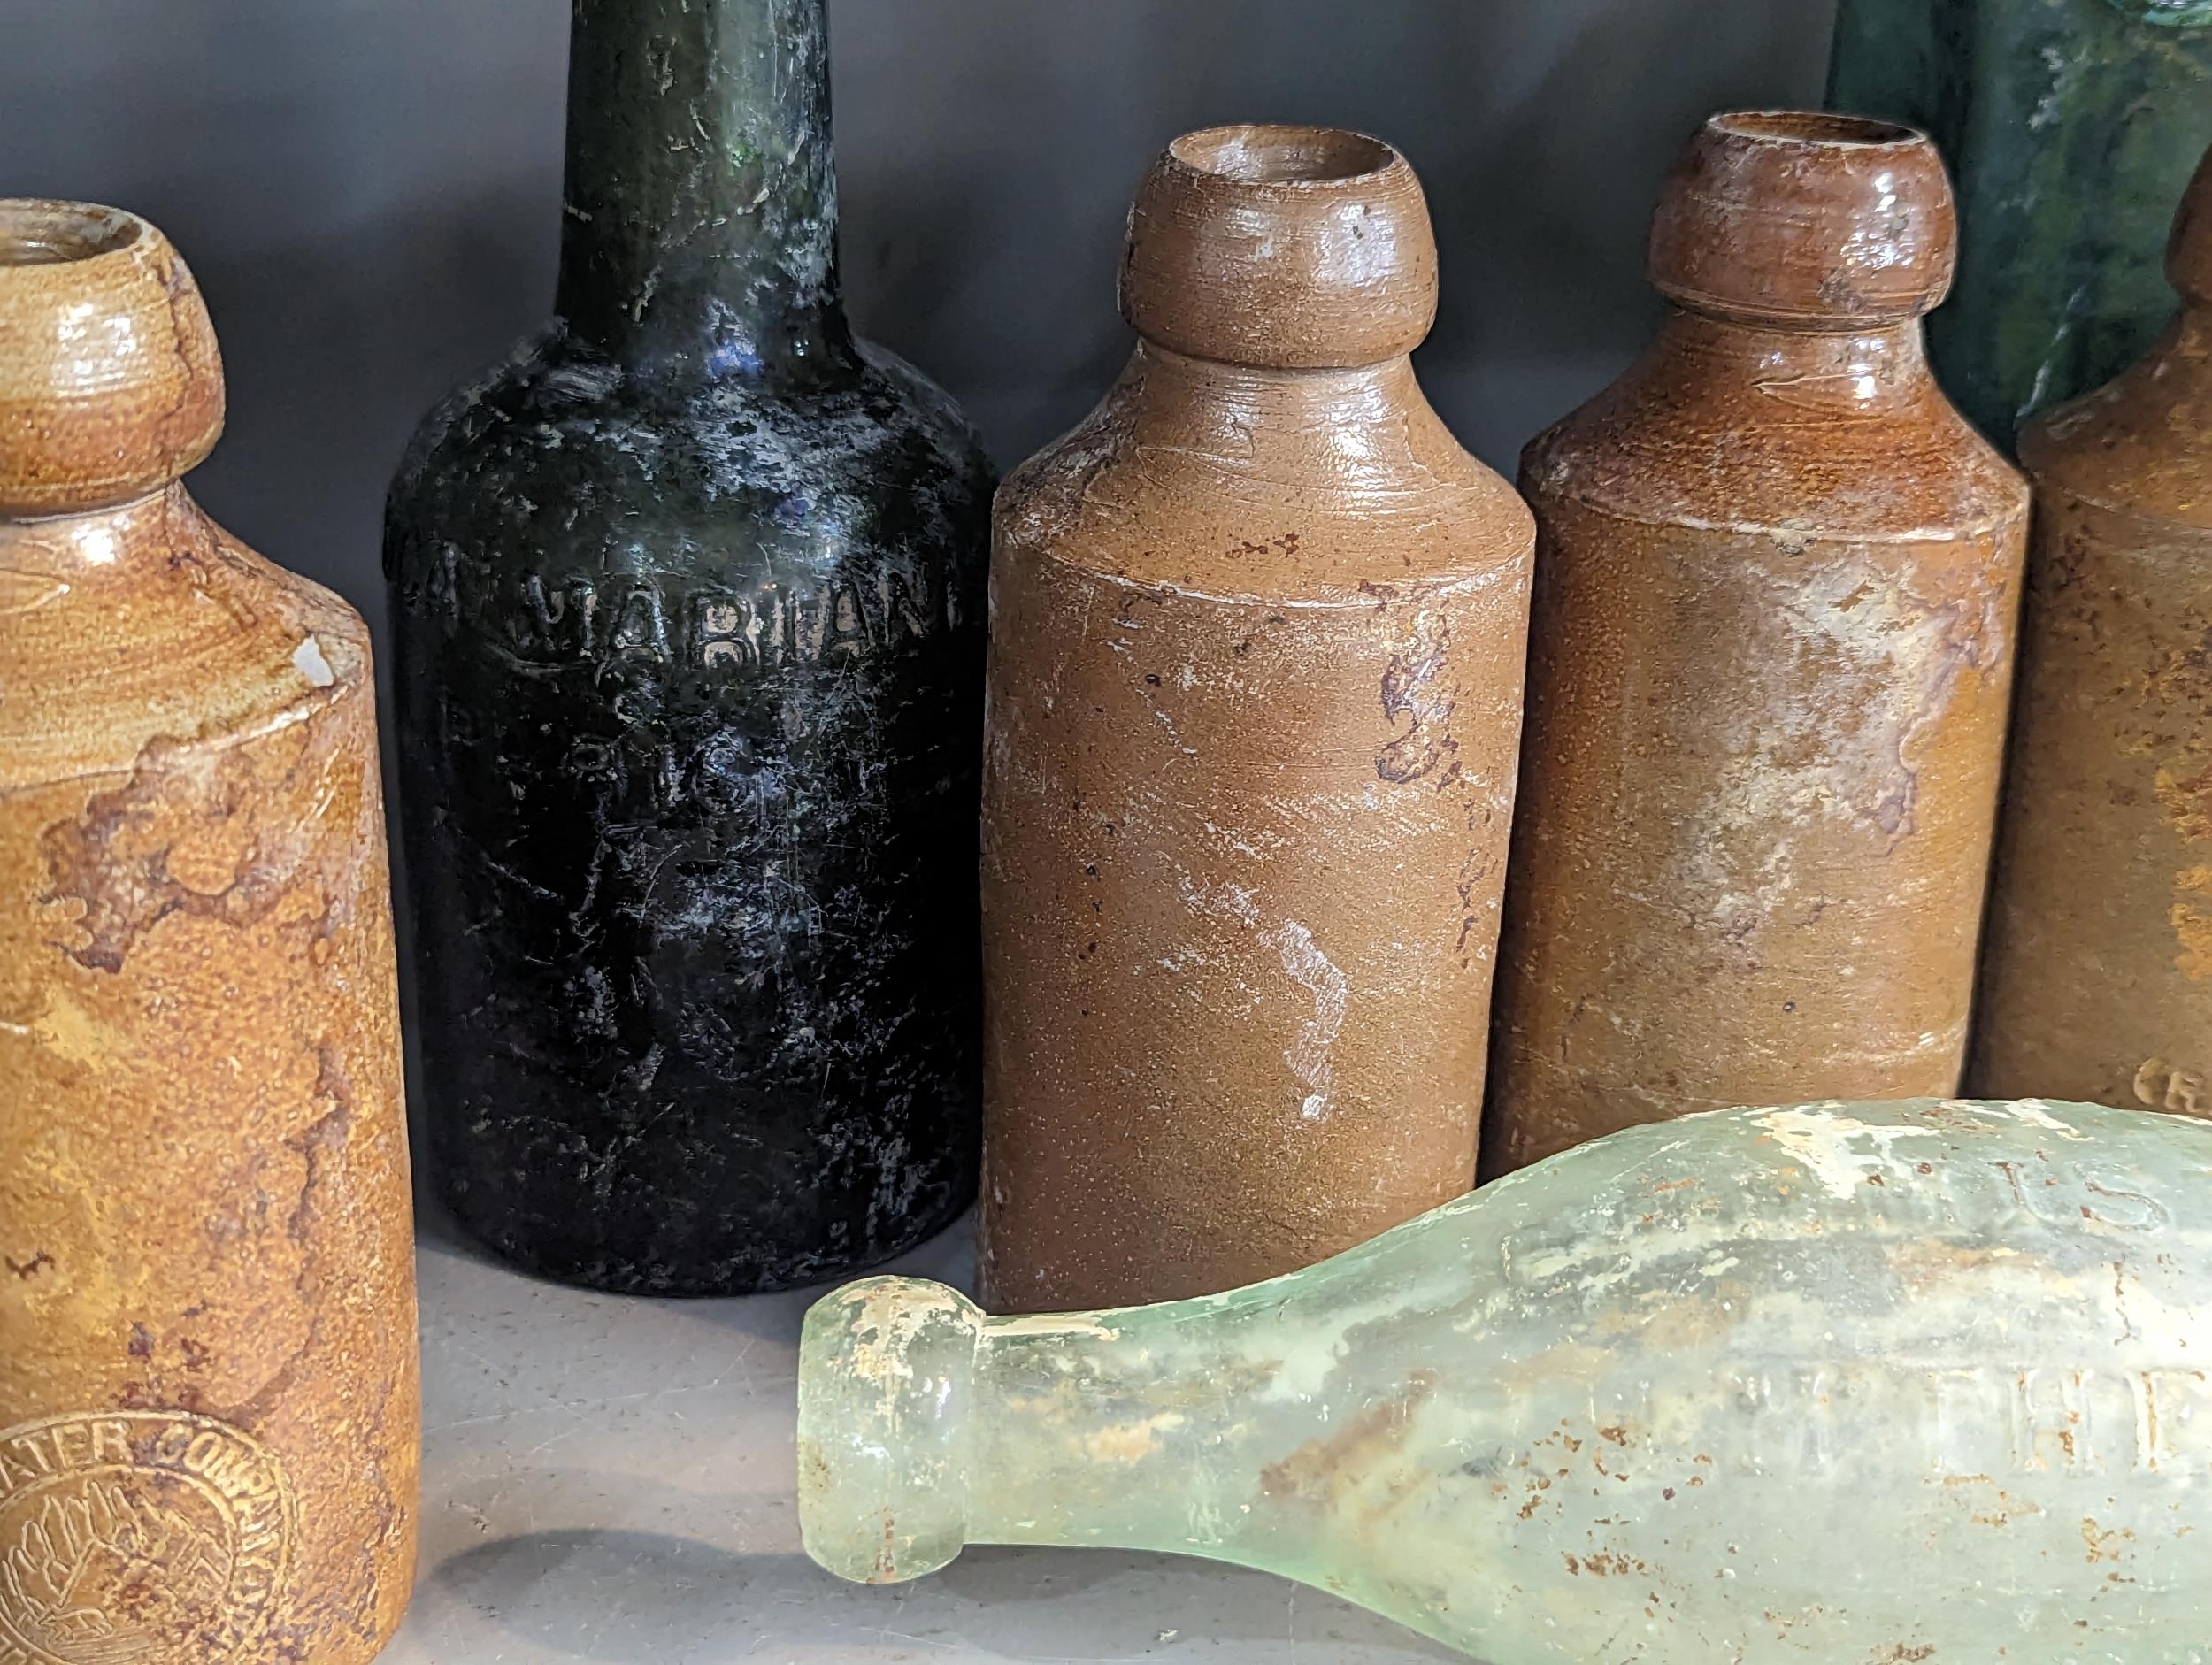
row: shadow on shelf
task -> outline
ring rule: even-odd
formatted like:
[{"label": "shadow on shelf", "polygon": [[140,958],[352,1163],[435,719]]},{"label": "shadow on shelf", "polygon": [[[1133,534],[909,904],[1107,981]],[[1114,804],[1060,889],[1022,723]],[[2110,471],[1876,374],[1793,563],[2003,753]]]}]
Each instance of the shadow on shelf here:
[{"label": "shadow on shelf", "polygon": [[480,1544],[435,1567],[418,1594],[419,1615],[448,1634],[443,1610],[456,1607],[551,1657],[608,1665],[652,1665],[774,1656],[780,1650],[838,1648],[841,1656],[942,1655],[1056,1661],[1128,1661],[1172,1654],[1176,1645],[1285,1646],[1358,1647],[1361,1661],[1459,1661],[1463,1657],[1331,1597],[1253,1572],[1150,1554],[979,1547],[928,1583],[885,1588],[844,1585],[800,1554],[734,1553],[693,1538],[634,1530],[581,1528],[533,1532]]}]

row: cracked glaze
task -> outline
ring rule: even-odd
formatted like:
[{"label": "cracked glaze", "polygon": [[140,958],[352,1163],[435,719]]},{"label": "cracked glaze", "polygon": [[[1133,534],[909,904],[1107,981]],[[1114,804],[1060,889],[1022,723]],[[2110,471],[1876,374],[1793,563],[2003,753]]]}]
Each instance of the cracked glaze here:
[{"label": "cracked glaze", "polygon": [[996,503],[984,814],[987,1122],[981,1274],[989,1305],[1011,1309],[1168,1297],[1231,1285],[1317,1260],[1463,1191],[1472,1182],[1490,972],[1518,728],[1532,526],[1509,487],[1460,449],[1425,401],[1407,357],[1433,317],[1436,258],[1425,203],[1409,165],[1379,141],[1321,128],[1222,128],[1178,140],[1140,186],[1121,280],[1123,307],[1141,338],[1120,380],[1085,422],[1010,476]]},{"label": "cracked glaze", "polygon": [[1715,118],[1676,166],[1654,222],[1654,282],[1683,303],[1624,378],[1527,448],[1521,478],[1540,524],[1523,780],[1502,946],[1485,1168],[1502,1172],[1630,1122],[1816,1091],[1903,1097],[1958,1086],[2002,751],[2027,503],[2024,484],[1947,404],[1922,357],[1918,317],[1939,299],[1952,271],[1948,190],[1931,145],[1908,130],[1809,113],[1753,112]]},{"label": "cracked glaze", "polygon": [[339,598],[265,561],[209,521],[174,478],[215,442],[223,405],[215,342],[188,272],[159,233],[127,215],[63,203],[0,203],[0,1659],[126,1659],[149,1665],[368,1661],[396,1629],[413,1578],[419,1412],[412,1255],[395,979],[368,633]]},{"label": "cracked glaze", "polygon": [[549,1275],[635,1293],[721,1293],[819,1279],[894,1255],[956,1216],[973,1194],[979,1091],[974,835],[988,471],[974,434],[944,395],[895,357],[853,340],[838,302],[825,25],[819,0],[581,0],[575,12],[565,234],[557,319],[512,358],[428,417],[393,484],[388,518],[410,871],[422,958],[420,1031],[441,1180],[464,1224],[507,1255]]},{"label": "cracked glaze", "polygon": [[1729,1110],[1618,1133],[1521,1171],[1322,1265],[1234,1293],[1134,1309],[1002,1320],[935,1284],[872,1278],[818,1302],[802,1340],[798,1438],[802,1538],[816,1560],[847,1578],[884,1584],[933,1572],[970,1543],[1051,1544],[1170,1552],[1259,1567],[1354,1600],[1494,1665],[1901,1664],[2208,1665],[2201,1608],[2212,1485],[2212,1128],[2087,1105],[1924,1101]]}]

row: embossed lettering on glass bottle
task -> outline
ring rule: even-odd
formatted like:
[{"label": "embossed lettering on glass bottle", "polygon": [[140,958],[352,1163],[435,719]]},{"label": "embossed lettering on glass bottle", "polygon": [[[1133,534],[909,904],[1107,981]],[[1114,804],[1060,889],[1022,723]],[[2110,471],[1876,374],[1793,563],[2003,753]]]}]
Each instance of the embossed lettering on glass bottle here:
[{"label": "embossed lettering on glass bottle", "polygon": [[675,1293],[767,1288],[831,1275],[894,1254],[955,1215],[973,1191],[979,1088],[974,821],[989,476],[974,434],[944,395],[903,363],[852,337],[839,302],[822,0],[577,0],[573,33],[565,236],[557,320],[511,362],[432,413],[394,482],[387,529],[430,1124],[445,1191],[465,1225],[505,1254],[547,1274],[615,1289]]},{"label": "embossed lettering on glass bottle", "polygon": [[1238,1292],[1141,1308],[994,1318],[944,1286],[890,1278],[856,1282],[817,1303],[802,1341],[798,1459],[801,1531],[812,1556],[849,1580],[888,1584],[936,1570],[972,1541],[1155,1549],[1260,1568],[1330,1590],[1499,1665],[2091,1661],[2105,1665],[2206,1665],[2205,1541],[2212,1528],[2212,1128],[2090,1105],[1924,1101],[1734,1110],[1621,1132],[1525,1170],[1325,1263]]}]

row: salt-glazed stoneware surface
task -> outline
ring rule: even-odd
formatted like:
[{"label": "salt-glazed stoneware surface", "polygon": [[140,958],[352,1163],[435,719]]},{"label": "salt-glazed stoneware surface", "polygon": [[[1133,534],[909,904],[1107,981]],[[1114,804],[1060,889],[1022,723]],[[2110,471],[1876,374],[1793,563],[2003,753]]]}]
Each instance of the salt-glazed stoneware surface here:
[{"label": "salt-glazed stoneware surface", "polygon": [[214,333],[188,271],[161,234],[132,215],[79,203],[0,200],[0,1660],[48,1665],[361,1665],[396,1629],[413,1579],[419,1415],[411,1235],[395,975],[368,635],[340,599],[265,560],[206,518],[180,483],[219,434],[225,395]]},{"label": "salt-glazed stoneware surface", "polygon": [[1913,124],[1932,133],[1958,179],[1962,235],[1958,293],[1930,323],[1931,354],[1942,383],[1984,433],[2006,446],[2032,413],[2095,387],[2135,360],[2156,338],[2171,310],[2160,261],[2173,207],[2196,157],[2212,140],[2212,4],[2205,0],[1839,0],[1829,96],[1834,108]]},{"label": "salt-glazed stoneware surface", "polygon": [[1461,449],[1423,397],[1407,356],[1431,327],[1438,294],[1435,247],[1422,190],[1406,160],[1379,141],[1338,130],[1220,127],[1178,139],[1139,186],[1119,282],[1122,308],[1141,339],[1119,381],[1083,424],[1010,476],[996,503],[984,820],[987,1109],[980,1267],[987,1305],[1026,1308],[1147,1301],[1225,1287],[1321,1259],[1466,1189],[1473,1180],[1494,934],[1516,769],[1532,523],[1507,484]]},{"label": "salt-glazed stoneware surface", "polygon": [[2020,442],[2038,505],[2022,634],[2020,680],[1970,1081],[1996,1086],[2026,1083],[2071,1097],[2212,1116],[2212,161],[2192,183],[2172,233],[2169,268],[2183,307],[2151,354],[2110,385],[2030,425]]},{"label": "salt-glazed stoneware surface", "polygon": [[978,1163],[979,1015],[975,823],[990,475],[974,434],[942,393],[895,357],[853,339],[839,299],[826,24],[821,0],[577,0],[572,38],[565,234],[557,318],[505,364],[428,416],[391,487],[387,536],[429,1120],[444,1192],[469,1230],[526,1268],[611,1290],[679,1294],[776,1288],[873,1263],[934,1231],[970,1202]]},{"label": "salt-glazed stoneware surface", "polygon": [[1770,112],[1716,116],[1691,142],[1666,182],[1651,233],[1649,273],[1674,307],[1651,347],[1617,384],[1528,446],[1521,481],[1540,523],[1523,779],[1501,963],[1485,1167],[1501,1172],[1630,1122],[1816,1093],[1866,1098],[1950,1093],[1959,1084],[2004,739],[2027,501],[2026,485],[1951,407],[1929,374],[1918,323],[1951,282],[1955,217],[1941,162],[1924,136],[1895,127],[1824,115]]},{"label": "salt-glazed stoneware surface", "polygon": [[[1377,1609],[1493,1665],[2208,1665],[2204,1538],[2212,1532],[2212,1127],[2084,1104],[1924,1101],[1738,1109],[1621,1132],[1518,1172],[1325,1264],[1244,1290],[1145,1308],[988,1318],[953,1289],[917,1279],[868,1278],[818,1302],[802,1339],[797,1460],[801,1532],[813,1557],[847,1579],[884,1584],[936,1571],[972,1542],[1141,1548],[1266,1569]],[[1095,1658],[1084,1637],[1056,1652]]]}]

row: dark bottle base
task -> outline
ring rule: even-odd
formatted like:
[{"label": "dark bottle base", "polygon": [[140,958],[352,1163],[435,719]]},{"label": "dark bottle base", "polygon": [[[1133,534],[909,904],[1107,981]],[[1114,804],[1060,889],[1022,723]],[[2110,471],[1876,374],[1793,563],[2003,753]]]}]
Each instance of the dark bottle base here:
[{"label": "dark bottle base", "polygon": [[624,1257],[603,1246],[549,1242],[534,1228],[519,1230],[511,1213],[479,1208],[465,1189],[455,1185],[449,1171],[436,1175],[436,1189],[453,1222],[470,1239],[513,1269],[555,1284],[617,1295],[690,1300],[770,1293],[831,1283],[870,1270],[919,1247],[953,1224],[974,1204],[977,1188],[973,1177],[951,1189],[942,1205],[908,1216],[891,1235],[846,1248],[794,1249],[770,1255],[751,1254],[700,1263],[680,1264],[653,1259]]}]

